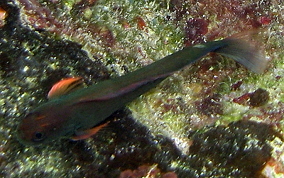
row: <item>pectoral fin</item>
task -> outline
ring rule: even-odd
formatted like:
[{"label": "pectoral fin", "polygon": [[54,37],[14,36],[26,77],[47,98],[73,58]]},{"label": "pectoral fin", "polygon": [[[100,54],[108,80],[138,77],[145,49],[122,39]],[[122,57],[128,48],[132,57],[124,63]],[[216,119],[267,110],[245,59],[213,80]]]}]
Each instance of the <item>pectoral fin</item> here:
[{"label": "pectoral fin", "polygon": [[81,77],[76,77],[72,78],[67,78],[62,80],[58,82],[54,85],[53,86],[49,92],[47,97],[48,99],[52,99],[69,93],[74,90],[79,88],[83,87],[83,81]]},{"label": "pectoral fin", "polygon": [[80,140],[86,139],[94,135],[101,129],[106,126],[107,126],[108,122],[100,125],[87,130],[81,131],[76,133],[76,136],[73,136],[71,139],[75,141]]}]

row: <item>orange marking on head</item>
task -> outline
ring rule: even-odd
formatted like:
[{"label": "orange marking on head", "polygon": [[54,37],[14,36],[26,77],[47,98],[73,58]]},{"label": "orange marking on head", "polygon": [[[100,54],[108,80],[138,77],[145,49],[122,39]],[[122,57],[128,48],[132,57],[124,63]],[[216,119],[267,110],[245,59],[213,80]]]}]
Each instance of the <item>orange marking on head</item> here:
[{"label": "orange marking on head", "polygon": [[46,117],[45,115],[41,115],[37,117],[36,116],[36,120],[40,120]]},{"label": "orange marking on head", "polygon": [[41,127],[45,127],[51,124],[48,123],[45,123],[40,125]]}]

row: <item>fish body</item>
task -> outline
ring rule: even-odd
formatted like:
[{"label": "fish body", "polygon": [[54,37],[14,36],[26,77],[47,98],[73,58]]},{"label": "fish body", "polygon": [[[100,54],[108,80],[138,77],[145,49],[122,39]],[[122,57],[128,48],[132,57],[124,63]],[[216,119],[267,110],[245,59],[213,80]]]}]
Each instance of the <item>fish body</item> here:
[{"label": "fish body", "polygon": [[19,139],[22,143],[30,145],[36,145],[48,142],[59,138],[70,137],[76,140],[86,138],[97,132],[98,128],[105,126],[104,120],[114,112],[122,108],[127,104],[144,93],[155,87],[167,77],[173,73],[194,62],[210,52],[215,52],[233,59],[241,63],[248,68],[256,72],[262,72],[266,65],[265,59],[259,54],[257,50],[251,47],[247,42],[242,39],[234,38],[228,38],[223,40],[209,42],[185,48],[149,65],[127,74],[123,76],[100,82],[91,86],[74,90],[67,93],[62,93],[43,104],[33,110],[21,120],[17,130]]}]

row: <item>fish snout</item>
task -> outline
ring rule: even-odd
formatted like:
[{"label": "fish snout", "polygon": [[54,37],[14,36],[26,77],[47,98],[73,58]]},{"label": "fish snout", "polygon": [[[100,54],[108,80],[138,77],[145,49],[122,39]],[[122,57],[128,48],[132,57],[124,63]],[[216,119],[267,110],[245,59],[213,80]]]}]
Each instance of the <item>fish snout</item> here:
[{"label": "fish snout", "polygon": [[42,130],[42,128],[37,125],[36,119],[40,119],[44,117],[45,116],[40,116],[36,114],[31,113],[26,116],[26,117],[22,119],[16,131],[17,137],[20,143],[24,144],[25,145],[35,145],[39,144],[44,141],[44,140],[46,136]]}]

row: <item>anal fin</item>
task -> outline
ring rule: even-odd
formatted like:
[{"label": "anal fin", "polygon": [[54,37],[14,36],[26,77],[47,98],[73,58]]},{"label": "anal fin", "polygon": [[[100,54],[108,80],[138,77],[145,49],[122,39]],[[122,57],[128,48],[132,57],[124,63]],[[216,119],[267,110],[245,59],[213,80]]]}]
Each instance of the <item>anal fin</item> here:
[{"label": "anal fin", "polygon": [[76,135],[71,138],[71,139],[75,141],[80,140],[86,139],[94,135],[101,129],[104,127],[106,127],[109,122],[102,124],[87,130],[77,132]]}]

